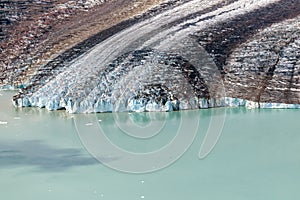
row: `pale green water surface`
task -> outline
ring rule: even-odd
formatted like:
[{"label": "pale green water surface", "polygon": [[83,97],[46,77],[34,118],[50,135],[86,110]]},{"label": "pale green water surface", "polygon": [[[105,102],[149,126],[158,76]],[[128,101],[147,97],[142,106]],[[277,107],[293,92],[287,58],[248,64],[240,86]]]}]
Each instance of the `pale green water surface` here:
[{"label": "pale green water surface", "polygon": [[[220,139],[211,153],[203,160],[198,159],[199,149],[211,119],[212,110],[187,111],[191,116],[199,118],[199,128],[194,142],[181,158],[168,167],[152,173],[134,174],[119,172],[101,164],[88,153],[76,131],[73,116],[62,111],[50,112],[44,109],[28,108],[16,109],[11,105],[10,98],[14,92],[0,91],[0,156],[0,200],[7,200],[27,199],[32,200],[52,200],[56,199],[73,200],[137,200],[141,199],[158,200],[197,200],[201,199],[210,200],[251,200],[276,200],[289,199],[294,200],[300,198],[300,125],[299,121],[300,110],[247,110],[243,108],[226,109],[226,121]],[[97,118],[101,120],[102,128],[109,133],[107,137],[117,145],[129,151],[140,152],[155,151],[173,138],[179,125],[176,120],[180,114],[174,112],[157,114],[155,118],[159,121],[166,121],[164,129],[150,140],[142,140],[136,141],[116,128],[111,113],[103,114],[97,114]],[[133,123],[140,126],[147,126],[147,114],[143,113],[132,114],[122,113],[117,117],[122,118],[130,117]]]}]

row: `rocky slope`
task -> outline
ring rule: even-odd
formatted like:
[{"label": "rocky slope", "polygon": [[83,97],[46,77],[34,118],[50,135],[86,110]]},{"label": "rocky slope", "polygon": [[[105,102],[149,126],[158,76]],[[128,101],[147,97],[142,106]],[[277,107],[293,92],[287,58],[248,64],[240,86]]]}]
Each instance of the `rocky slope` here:
[{"label": "rocky slope", "polygon": [[[160,0],[145,0],[141,1],[135,0],[131,1],[119,0],[83,0],[79,1],[67,0],[58,0],[54,1],[44,0],[33,0],[29,1],[16,0],[12,1],[0,1],[1,28],[0,49],[0,85],[10,85],[19,86],[29,81],[32,76],[42,66],[47,65],[52,65],[58,63],[57,59],[60,55],[68,61],[74,58],[91,47],[91,44],[84,43],[85,40],[94,36],[101,31],[109,28],[135,15],[141,14],[146,10],[153,7],[155,4],[160,2]],[[103,37],[109,37],[110,33],[106,33]]]},{"label": "rocky slope", "polygon": [[[19,37],[8,37],[7,31],[1,41],[1,58],[0,74],[1,85],[12,85],[22,87],[22,91],[14,97],[15,106],[34,106],[45,107],[50,110],[65,109],[70,113],[121,111],[167,111],[183,109],[194,109],[221,106],[240,106],[271,108],[300,108],[300,2],[296,0],[259,0],[255,1],[233,0],[148,1],[129,1],[113,0],[111,1],[86,4],[81,1],[66,7],[70,10],[67,16],[54,18],[69,22],[62,24],[59,20],[47,21],[50,28],[33,39],[35,46],[30,42],[25,42],[27,50],[20,41],[32,41],[24,39],[28,32],[21,32]],[[17,24],[5,26],[21,30],[27,20],[21,20]],[[62,2],[56,1],[46,13],[61,7]],[[40,19],[40,14],[30,13],[35,19]],[[32,35],[39,33],[40,28],[35,28]]]}]

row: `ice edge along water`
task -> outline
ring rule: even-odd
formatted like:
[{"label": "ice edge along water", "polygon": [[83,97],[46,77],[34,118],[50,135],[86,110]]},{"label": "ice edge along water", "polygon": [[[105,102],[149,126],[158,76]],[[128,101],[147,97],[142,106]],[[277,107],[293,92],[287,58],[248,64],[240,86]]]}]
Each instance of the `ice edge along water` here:
[{"label": "ice edge along water", "polygon": [[66,109],[67,112],[72,113],[88,113],[111,112],[122,112],[126,111],[131,112],[167,112],[175,110],[187,110],[192,109],[190,104],[194,104],[198,105],[199,109],[203,109],[221,107],[245,107],[249,109],[261,108],[266,109],[300,109],[300,104],[273,103],[269,102],[256,102],[248,100],[237,98],[228,97],[220,98],[212,98],[208,100],[204,98],[196,99],[190,99],[190,102],[168,101],[164,104],[158,103],[154,101],[148,101],[148,102],[143,99],[131,99],[127,101],[127,104],[118,102],[118,106],[110,101],[100,100],[93,104],[87,101],[77,102],[72,102],[72,99],[66,100],[62,98],[61,99],[51,100],[40,98],[36,98],[26,97],[17,101],[18,105],[14,104],[17,107],[34,107],[45,108],[50,111],[62,109]]}]

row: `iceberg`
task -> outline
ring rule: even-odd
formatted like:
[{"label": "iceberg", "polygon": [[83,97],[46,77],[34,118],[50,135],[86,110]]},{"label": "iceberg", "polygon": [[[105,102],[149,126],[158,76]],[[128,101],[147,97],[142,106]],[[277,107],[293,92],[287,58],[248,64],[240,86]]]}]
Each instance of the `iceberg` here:
[{"label": "iceberg", "polygon": [[1,121],[0,120],[0,125],[7,125],[8,123],[9,122]]}]

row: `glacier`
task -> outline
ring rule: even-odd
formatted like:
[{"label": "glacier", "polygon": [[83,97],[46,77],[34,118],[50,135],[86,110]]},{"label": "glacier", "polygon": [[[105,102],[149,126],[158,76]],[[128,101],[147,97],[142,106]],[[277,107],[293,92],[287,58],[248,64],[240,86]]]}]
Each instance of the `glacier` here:
[{"label": "glacier", "polygon": [[[50,111],[65,109],[69,113],[91,113],[114,112],[122,112],[126,111],[131,112],[168,112],[178,110],[187,110],[191,107],[185,102],[182,103],[177,100],[172,101],[168,101],[164,104],[159,103],[154,101],[148,101],[148,102],[143,99],[131,99],[121,104],[115,105],[110,101],[99,100],[93,104],[87,101],[77,102],[72,102],[72,99],[67,100],[63,98],[60,99],[58,98],[50,100],[49,99],[28,97],[28,98],[19,99],[17,107],[36,107],[45,108]],[[203,98],[196,100],[200,109],[204,109],[220,107],[226,107],[230,108],[235,107],[244,107],[248,109],[300,109],[300,105],[298,104],[275,103],[261,102],[260,103],[248,100],[237,98],[227,97],[217,99],[213,98],[209,100]]]}]

